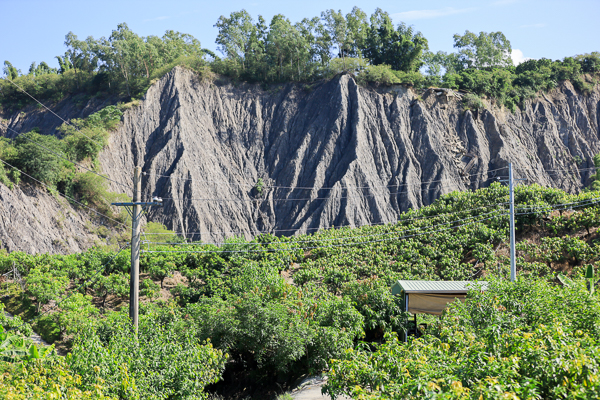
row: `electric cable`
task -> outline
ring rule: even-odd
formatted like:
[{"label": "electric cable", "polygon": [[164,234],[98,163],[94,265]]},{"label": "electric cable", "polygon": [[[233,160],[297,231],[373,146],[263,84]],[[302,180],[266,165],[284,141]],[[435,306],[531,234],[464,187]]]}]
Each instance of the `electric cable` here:
[{"label": "electric cable", "polygon": [[44,186],[49,189],[54,190],[60,195],[65,198],[91,211],[120,225],[127,227],[127,225],[108,216],[99,212],[96,210],[88,206],[83,204],[75,199],[65,194],[61,193],[56,189],[52,188],[48,185],[43,182],[36,179],[16,167],[1,159],[0,158],[0,162],[1,162],[18,171],[25,176]]},{"label": "electric cable", "polygon": [[[243,250],[213,250],[201,251],[189,250],[185,251],[173,250],[141,250],[141,252],[148,253],[240,253],[263,252],[290,251],[303,251],[316,249],[337,248],[347,246],[367,244],[384,242],[384,241],[405,239],[424,235],[428,235],[473,224],[496,218],[507,216],[510,214],[506,213],[494,216],[456,226],[452,226],[435,231],[429,231],[417,234],[395,237],[388,238],[370,241],[346,243],[326,246],[301,247],[297,248],[275,249]],[[241,245],[260,245],[260,243],[244,243]],[[279,243],[282,244],[289,244],[287,243]]]},{"label": "electric cable", "polygon": [[81,134],[85,137],[99,145],[102,146],[102,144],[89,137],[82,132],[76,127],[69,122],[64,119],[57,114],[34,97],[10,79],[4,79],[6,80],[18,88],[30,97],[44,108],[57,117],[65,123],[73,127],[74,128]]},{"label": "electric cable", "polygon": [[[364,235],[347,236],[325,239],[318,239],[296,240],[292,243],[299,243],[314,242],[315,240],[322,241],[334,241],[347,239],[351,239],[382,236],[400,233],[397,231],[396,231]],[[215,243],[191,243],[183,242],[185,243],[175,242],[145,242],[146,244],[155,245],[193,246],[204,245],[214,245],[216,246],[229,245],[232,244],[227,242]],[[498,211],[493,211],[488,213],[476,215],[461,219],[444,222],[431,226],[432,228],[449,224],[453,224],[457,222],[461,222],[496,213]],[[281,244],[286,242],[277,241],[277,242],[248,243],[251,244],[269,245],[274,244]],[[403,233],[421,229],[424,227],[415,227],[410,229],[398,229]],[[400,226],[395,228],[401,228]],[[314,234],[318,236],[318,233]]]},{"label": "electric cable", "polygon": [[[448,179],[438,179],[440,180],[425,181],[420,184],[407,184],[385,185],[363,186],[356,186],[348,185],[338,188],[343,189],[362,189],[385,188],[395,187],[414,186],[414,187],[434,183],[442,182]],[[154,174],[143,172],[144,175],[158,177],[163,177],[177,180],[190,181],[194,180],[198,181],[218,183],[233,184],[252,188],[256,186],[256,184],[248,184],[219,180],[206,180],[191,178],[181,178],[168,175]],[[285,189],[289,189],[294,190],[298,189],[303,190],[330,190],[337,189],[337,187],[326,187],[290,186],[267,185],[263,185],[262,188]],[[509,167],[503,167],[487,171],[487,173],[498,171]],[[466,175],[463,177],[470,177],[482,174],[478,173],[472,174]],[[497,177],[487,178],[490,179]]]},{"label": "electric cable", "polygon": [[[78,163],[73,161],[58,153],[53,150],[46,147],[32,140],[26,136],[21,136],[21,137],[34,144],[50,152],[58,157],[82,168],[98,176],[129,189],[133,189],[130,186],[114,180],[108,177],[98,173]],[[8,129],[18,134],[15,138],[22,134],[7,126],[7,130]]]}]

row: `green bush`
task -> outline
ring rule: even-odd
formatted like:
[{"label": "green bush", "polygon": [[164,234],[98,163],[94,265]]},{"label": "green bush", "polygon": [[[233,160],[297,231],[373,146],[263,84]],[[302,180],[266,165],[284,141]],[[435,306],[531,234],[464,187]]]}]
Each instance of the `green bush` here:
[{"label": "green bush", "polygon": [[72,371],[82,376],[82,387],[91,390],[99,379],[106,383],[106,393],[119,398],[151,398],[206,399],[205,386],[219,381],[227,356],[222,352],[213,348],[210,343],[199,343],[192,330],[181,329],[182,316],[178,310],[170,308],[162,309],[154,306],[141,309],[137,336],[133,330],[129,319],[125,313],[109,313],[99,327],[89,327],[76,340],[69,363]]},{"label": "green bush", "polygon": [[439,324],[432,326],[423,338],[411,340],[407,343],[400,342],[394,335],[388,335],[386,343],[379,346],[374,352],[364,349],[349,349],[344,358],[334,362],[326,389],[329,394],[336,396],[343,394],[366,399],[393,398],[594,398],[600,395],[600,381],[596,374],[600,367],[600,346],[597,329],[600,313],[600,302],[597,297],[591,297],[581,284],[568,288],[553,287],[546,282],[521,279],[515,283],[497,281],[491,282],[487,292],[473,290],[465,303],[455,302],[443,316]]},{"label": "green bush", "polygon": [[65,175],[72,168],[72,164],[60,157],[66,157],[62,143],[55,136],[42,135],[33,131],[18,136],[15,140],[16,153],[12,159],[15,166],[34,178],[54,187]]},{"label": "green bush", "polygon": [[467,110],[477,111],[481,109],[485,109],[485,106],[483,102],[480,97],[474,94],[468,93],[463,96],[462,100],[462,104],[464,109]]}]

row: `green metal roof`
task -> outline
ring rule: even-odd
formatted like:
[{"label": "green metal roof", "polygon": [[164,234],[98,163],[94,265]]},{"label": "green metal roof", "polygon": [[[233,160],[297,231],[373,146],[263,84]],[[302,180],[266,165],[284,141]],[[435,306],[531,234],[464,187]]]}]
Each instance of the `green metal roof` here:
[{"label": "green metal roof", "polygon": [[392,294],[395,295],[402,293],[400,292],[411,293],[467,293],[469,289],[481,288],[482,291],[487,289],[487,281],[428,281],[406,280],[400,280],[392,285]]}]

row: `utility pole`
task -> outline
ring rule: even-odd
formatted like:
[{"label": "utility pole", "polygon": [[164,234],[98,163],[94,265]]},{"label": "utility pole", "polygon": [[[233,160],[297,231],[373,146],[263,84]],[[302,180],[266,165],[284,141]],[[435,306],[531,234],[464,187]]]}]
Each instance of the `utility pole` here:
[{"label": "utility pole", "polygon": [[137,166],[134,168],[133,183],[133,195],[132,218],[131,254],[130,289],[130,297],[129,314],[133,324],[137,332],[138,322],[139,298],[139,268],[140,246],[140,228],[141,206],[139,203],[141,195],[141,167]]},{"label": "utility pole", "polygon": [[136,332],[138,328],[139,296],[139,269],[140,247],[140,226],[142,210],[154,205],[157,206],[162,206],[162,199],[154,197],[152,202],[141,202],[141,185],[142,181],[141,174],[141,167],[137,166],[134,168],[133,181],[133,203],[112,203],[112,205],[125,207],[132,218],[131,255],[130,288],[130,292],[129,315]]},{"label": "utility pole", "polygon": [[516,279],[516,271],[515,248],[515,238],[514,215],[514,195],[513,174],[512,163],[509,163],[509,184],[510,218],[510,254],[511,276],[511,282],[514,282]]}]

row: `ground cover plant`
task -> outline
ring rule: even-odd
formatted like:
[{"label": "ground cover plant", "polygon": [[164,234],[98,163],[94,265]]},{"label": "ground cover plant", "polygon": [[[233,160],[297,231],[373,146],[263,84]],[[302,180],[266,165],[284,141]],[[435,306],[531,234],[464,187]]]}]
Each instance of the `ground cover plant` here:
[{"label": "ground cover plant", "polygon": [[[323,230],[313,234],[284,237],[263,234],[250,241],[233,237],[222,247],[176,239],[172,245],[145,245],[152,251],[141,254],[143,296],[137,341],[127,321],[129,251],[104,248],[71,255],[28,255],[17,252],[0,254],[0,274],[17,268],[23,278],[23,287],[14,282],[4,283],[6,308],[26,322],[22,325],[2,319],[2,326],[23,333],[35,329],[69,355],[62,364],[76,379],[76,389],[86,393],[101,382],[103,394],[120,398],[198,398],[213,392],[225,393],[236,381],[239,395],[248,395],[277,383],[284,388],[300,375],[325,371],[331,376],[328,389],[332,395],[349,394],[357,398],[417,398],[421,397],[474,398],[507,395],[546,398],[574,392],[593,397],[596,387],[597,298],[588,294],[580,279],[587,267],[600,259],[598,192],[590,191],[577,195],[535,185],[517,187],[518,274],[524,280],[513,286],[504,283],[508,276],[506,186],[494,184],[474,192],[456,192],[445,195],[429,206],[406,212],[397,224]],[[432,320],[424,338],[404,344],[401,340],[408,322],[401,299],[392,296],[389,287],[398,279],[472,280],[480,277],[494,282],[487,293],[472,292],[472,301],[451,310],[438,322]],[[562,372],[552,372],[551,361],[560,355],[564,361]],[[558,274],[574,278],[571,287],[559,287]],[[405,369],[384,369],[384,359]],[[164,228],[152,226],[151,230],[167,234]]]}]

